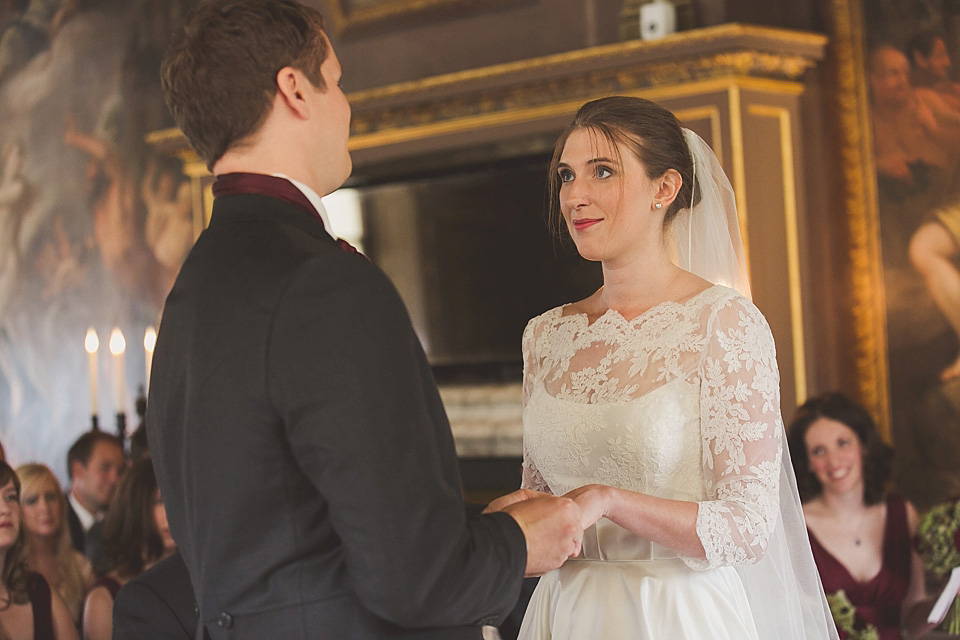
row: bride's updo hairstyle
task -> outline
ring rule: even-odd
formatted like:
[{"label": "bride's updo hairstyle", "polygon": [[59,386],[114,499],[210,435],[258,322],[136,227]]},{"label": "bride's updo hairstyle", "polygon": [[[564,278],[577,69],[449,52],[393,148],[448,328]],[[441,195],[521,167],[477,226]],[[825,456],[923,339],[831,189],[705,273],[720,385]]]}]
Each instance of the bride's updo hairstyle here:
[{"label": "bride's updo hairstyle", "polygon": [[556,144],[550,165],[548,180],[549,206],[549,226],[555,234],[562,228],[559,196],[561,184],[558,168],[561,155],[569,136],[576,131],[587,129],[603,137],[619,149],[619,145],[629,149],[643,165],[649,178],[657,179],[670,169],[676,170],[682,178],[681,188],[664,215],[664,228],[668,227],[680,211],[695,205],[693,185],[694,180],[693,161],[681,125],[673,113],[646,99],[623,96],[612,96],[588,102],[579,109],[572,122],[561,135]]}]

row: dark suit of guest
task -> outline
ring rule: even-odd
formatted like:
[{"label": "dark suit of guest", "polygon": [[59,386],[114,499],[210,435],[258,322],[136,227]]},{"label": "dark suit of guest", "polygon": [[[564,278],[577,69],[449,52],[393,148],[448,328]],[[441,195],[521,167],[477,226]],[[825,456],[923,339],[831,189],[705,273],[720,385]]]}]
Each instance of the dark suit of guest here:
[{"label": "dark suit of guest", "polygon": [[316,212],[282,199],[239,193],[229,194],[216,197],[211,222],[189,255],[166,302],[153,363],[147,429],[172,532],[196,585],[201,614],[213,639],[261,639],[481,638],[480,624],[498,624],[516,603],[526,563],[524,534],[506,512],[466,518],[452,435],[428,364],[400,298],[386,276],[366,258],[343,251],[325,231]]},{"label": "dark suit of guest", "polygon": [[74,549],[81,553],[86,553],[86,534],[82,524],[75,511],[73,506],[69,500],[69,494],[67,494],[67,517],[69,530],[71,538],[71,542]]},{"label": "dark suit of guest", "polygon": [[113,607],[113,640],[194,640],[198,622],[198,610],[187,567],[179,553],[175,553],[129,581],[122,586],[115,599]]}]

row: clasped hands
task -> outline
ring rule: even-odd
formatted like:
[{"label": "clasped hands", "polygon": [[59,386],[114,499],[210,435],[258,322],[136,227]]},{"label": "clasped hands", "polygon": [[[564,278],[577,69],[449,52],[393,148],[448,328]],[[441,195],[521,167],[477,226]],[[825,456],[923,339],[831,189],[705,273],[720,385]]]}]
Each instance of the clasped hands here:
[{"label": "clasped hands", "polygon": [[527,552],[526,577],[537,576],[559,567],[568,559],[580,554],[583,531],[606,514],[607,505],[606,492],[609,488],[602,485],[588,485],[574,490],[561,497],[526,489],[521,489],[496,499],[485,508],[483,513],[505,512],[512,516],[520,527],[526,539]]}]

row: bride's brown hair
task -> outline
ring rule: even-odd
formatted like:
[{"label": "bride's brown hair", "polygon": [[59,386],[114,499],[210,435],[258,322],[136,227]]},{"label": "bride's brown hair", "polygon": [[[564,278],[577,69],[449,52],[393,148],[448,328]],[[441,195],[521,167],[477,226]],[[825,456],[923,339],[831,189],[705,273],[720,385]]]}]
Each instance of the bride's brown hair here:
[{"label": "bride's brown hair", "polygon": [[553,234],[559,234],[561,216],[559,198],[561,182],[558,170],[559,160],[568,138],[573,132],[586,129],[596,133],[615,145],[622,145],[631,151],[644,167],[649,178],[656,179],[672,168],[682,177],[682,184],[676,197],[664,214],[664,227],[668,226],[680,211],[695,204],[693,186],[694,182],[693,161],[680,123],[674,114],[657,104],[645,99],[626,96],[613,96],[587,102],[577,112],[574,119],[557,140],[551,161],[548,178],[549,215],[548,223]]}]

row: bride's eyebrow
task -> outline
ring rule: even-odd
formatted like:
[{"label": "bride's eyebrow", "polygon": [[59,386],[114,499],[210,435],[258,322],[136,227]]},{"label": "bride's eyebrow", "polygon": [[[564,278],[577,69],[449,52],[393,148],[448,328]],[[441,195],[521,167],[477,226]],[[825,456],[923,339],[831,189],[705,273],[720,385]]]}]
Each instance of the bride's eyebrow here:
[{"label": "bride's eyebrow", "polygon": [[595,164],[605,163],[606,164],[617,164],[616,161],[605,157],[600,157],[592,159],[587,162],[588,165]]}]

